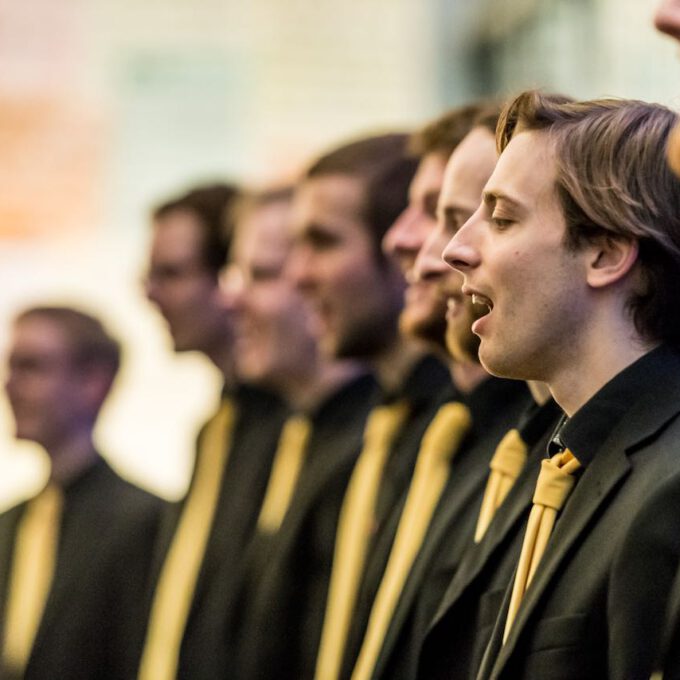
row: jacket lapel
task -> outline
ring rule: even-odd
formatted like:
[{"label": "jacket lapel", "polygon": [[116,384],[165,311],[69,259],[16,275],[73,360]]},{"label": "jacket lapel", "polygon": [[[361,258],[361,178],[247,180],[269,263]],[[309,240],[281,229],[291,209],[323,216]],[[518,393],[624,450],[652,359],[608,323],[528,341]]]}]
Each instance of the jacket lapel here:
[{"label": "jacket lapel", "polygon": [[671,384],[669,388],[662,390],[671,394],[646,395],[614,430],[583,474],[557,523],[540,565],[522,603],[507,641],[500,649],[492,677],[496,677],[507,660],[512,654],[526,624],[571,548],[585,532],[587,525],[600,506],[613,494],[631,470],[628,453],[654,435],[680,411],[680,384]]},{"label": "jacket lapel", "polygon": [[[484,539],[477,545],[471,545],[454,578],[446,592],[441,605],[428,629],[433,629],[443,617],[456,603],[458,599],[478,576],[482,570],[494,557],[496,552],[516,525],[525,520],[531,507],[531,501],[539,469],[538,456],[532,456],[523,474],[511,491],[501,511],[490,525]],[[541,451],[544,443],[540,443]]]}]

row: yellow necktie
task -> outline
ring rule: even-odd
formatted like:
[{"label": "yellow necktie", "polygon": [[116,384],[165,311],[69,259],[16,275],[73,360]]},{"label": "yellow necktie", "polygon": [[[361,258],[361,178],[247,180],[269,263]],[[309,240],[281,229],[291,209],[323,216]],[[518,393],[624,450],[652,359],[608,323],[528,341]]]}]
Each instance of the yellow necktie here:
[{"label": "yellow necktie", "polygon": [[517,429],[512,429],[506,434],[497,447],[490,463],[490,472],[482,502],[474,538],[475,543],[479,543],[486,532],[497,510],[503,502],[515,482],[526,462],[527,454],[527,447]]},{"label": "yellow necktie", "polygon": [[377,499],[384,468],[395,439],[409,411],[407,403],[398,402],[394,404],[376,407],[370,414],[364,433],[364,446],[356,464],[343,501],[336,537],[334,556],[325,615],[315,674],[316,680],[335,680],[339,675],[352,616],[365,563],[373,525]]},{"label": "yellow necktie", "polygon": [[352,676],[352,680],[369,680],[375,667],[389,624],[410,571],[424,540],[431,519],[448,479],[451,460],[459,448],[471,424],[471,416],[467,407],[460,403],[452,402],[441,407],[423,437],[416,465],[389,559],[372,608],[365,636]]},{"label": "yellow necktie", "polygon": [[185,503],[176,531],[160,574],[152,606],[139,674],[139,680],[170,680],[176,677],[181,643],[218,500],[223,476],[228,458],[235,415],[235,410],[231,400],[224,400],[219,411],[207,424],[201,440],[201,452],[197,459],[197,467],[193,484]]},{"label": "yellow necktie", "polygon": [[45,489],[28,503],[17,530],[10,580],[3,649],[3,660],[5,665],[22,675],[28,661],[52,582],[56,562],[59,530],[64,495],[55,484],[49,483]]},{"label": "yellow necktie", "polygon": [[550,458],[543,460],[533,499],[533,503],[526,530],[513,586],[510,604],[504,632],[503,643],[507,639],[525,593],[543,556],[555,523],[557,515],[564,505],[575,483],[574,472],[580,467],[580,463],[567,448],[566,449]]},{"label": "yellow necktie", "polygon": [[258,530],[264,533],[272,534],[278,531],[291,501],[305,458],[309,437],[312,429],[310,420],[303,416],[295,415],[288,418],[281,433],[270,476],[257,524]]}]

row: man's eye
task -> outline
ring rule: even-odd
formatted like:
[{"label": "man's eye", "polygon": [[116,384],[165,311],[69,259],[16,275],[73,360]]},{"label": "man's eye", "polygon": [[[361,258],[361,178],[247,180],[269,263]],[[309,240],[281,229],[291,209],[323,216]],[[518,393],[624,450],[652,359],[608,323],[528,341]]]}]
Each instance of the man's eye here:
[{"label": "man's eye", "polygon": [[502,230],[508,228],[512,224],[512,220],[505,218],[503,218],[492,216],[491,221],[497,228]]}]

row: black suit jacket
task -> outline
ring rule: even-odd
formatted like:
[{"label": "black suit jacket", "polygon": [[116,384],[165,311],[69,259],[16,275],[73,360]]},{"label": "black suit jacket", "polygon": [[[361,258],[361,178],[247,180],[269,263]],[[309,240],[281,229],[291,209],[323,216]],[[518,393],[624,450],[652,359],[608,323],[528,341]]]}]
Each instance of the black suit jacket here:
[{"label": "black suit jacket", "polygon": [[[432,617],[447,584],[472,536],[487,475],[489,461],[499,440],[517,419],[529,401],[529,394],[524,383],[489,377],[467,399],[473,418],[473,428],[452,463],[450,477],[428,529],[424,542],[409,574],[386,635],[372,678],[411,678],[415,676],[418,653],[426,625]],[[398,509],[393,513],[390,540],[385,542],[386,550],[376,556],[372,567],[377,578],[382,577],[403,507],[404,498]],[[373,597],[379,584],[378,579],[373,589]],[[364,603],[370,609],[372,598]]]},{"label": "black suit jacket", "polygon": [[[224,620],[233,610],[245,548],[252,537],[268,479],[281,428],[287,413],[283,403],[275,396],[256,388],[240,385],[233,395],[237,411],[232,441],[215,514],[199,575],[180,650],[178,679],[197,680],[222,677],[225,671],[225,661],[217,637],[224,627]],[[155,574],[157,579],[178,523],[185,501],[172,505],[164,517],[162,536],[157,544]],[[199,435],[196,455],[200,455],[204,428]],[[151,590],[147,598],[146,622],[153,595]],[[194,483],[193,475],[187,496],[191,493]],[[201,463],[198,459],[194,469]]]},{"label": "black suit jacket", "polygon": [[652,496],[635,519],[613,565],[609,591],[612,650],[609,666],[610,678],[617,680],[629,678],[649,678],[654,669],[664,667],[664,680],[680,677],[680,667],[677,663],[678,653],[678,618],[680,614],[680,581],[674,586],[680,563],[680,474],[676,474]]},{"label": "black suit jacket", "polygon": [[[141,642],[138,622],[142,612],[144,591],[147,587],[154,543],[156,539],[162,501],[122,480],[101,459],[65,489],[57,559],[52,585],[24,676],[24,680],[118,680],[134,677],[134,661]],[[27,506],[23,503],[0,516],[0,617],[4,618],[8,593],[8,578],[18,522]],[[11,680],[10,672],[5,669],[2,674],[3,680]]]},{"label": "black suit jacket", "polygon": [[548,441],[562,413],[552,400],[543,409],[540,422],[534,424],[540,428],[535,434],[538,441],[529,452],[525,466],[491,523],[480,544],[470,543],[452,580],[448,586],[434,618],[430,623],[420,651],[418,677],[424,679],[467,680],[476,673],[499,611],[505,591],[516,567],[541,461],[545,456]]},{"label": "black suit jacket", "polygon": [[607,678],[609,659],[625,651],[616,648],[617,637],[629,623],[617,619],[625,609],[612,600],[608,588],[613,562],[631,523],[649,495],[670,475],[680,470],[680,356],[664,347],[644,357],[645,381],[631,393],[625,415],[614,423],[607,438],[594,454],[571,494],[558,520],[543,557],[520,608],[506,643],[501,644],[510,593],[508,589],[478,676],[480,680],[490,678],[558,680]]},{"label": "black suit jacket", "polygon": [[[677,573],[668,598],[665,623],[661,637],[660,652],[655,665],[663,669],[663,680],[680,680],[680,573]],[[671,549],[677,540],[677,522],[679,506],[675,505],[675,529],[669,538]],[[673,491],[674,500],[678,498],[676,491]],[[676,480],[676,489],[680,488]],[[673,506],[668,505],[669,509]]]},{"label": "black suit jacket", "polygon": [[243,616],[228,634],[236,666],[224,677],[263,680],[301,679],[312,676],[318,647],[329,582],[337,523],[344,492],[361,446],[366,418],[377,397],[377,386],[372,377],[365,376],[350,383],[329,399],[313,417],[313,428],[304,465],[292,500],[279,532],[268,540],[255,540],[250,547],[239,611]]}]

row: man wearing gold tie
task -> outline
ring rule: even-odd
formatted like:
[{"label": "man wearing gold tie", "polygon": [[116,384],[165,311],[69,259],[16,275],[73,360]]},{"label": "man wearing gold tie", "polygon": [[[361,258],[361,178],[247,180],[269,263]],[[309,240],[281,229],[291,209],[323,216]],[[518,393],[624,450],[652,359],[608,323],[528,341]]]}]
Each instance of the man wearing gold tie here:
[{"label": "man wearing gold tie", "polygon": [[331,461],[319,457],[319,440],[338,429],[347,430],[322,455],[330,453],[343,465],[343,456],[353,456],[359,429],[371,402],[375,384],[362,365],[352,360],[337,360],[319,352],[313,315],[305,300],[284,272],[291,246],[290,213],[291,190],[284,188],[254,193],[243,197],[235,207],[233,245],[229,265],[223,276],[223,286],[235,314],[235,350],[240,376],[251,384],[274,391],[283,398],[291,411],[283,426],[253,536],[244,550],[242,569],[222,574],[208,595],[209,604],[201,621],[202,654],[216,662],[210,667],[207,662],[192,670],[192,680],[234,677],[241,617],[250,595],[267,569],[272,551],[281,537],[278,532],[283,527],[283,537],[289,531],[286,516],[291,505],[297,505],[296,496],[308,486],[309,471],[320,465],[326,467]]},{"label": "man wearing gold tie", "polygon": [[219,405],[198,436],[194,469],[186,498],[167,512],[158,546],[154,585],[148,599],[145,636],[138,675],[139,680],[166,680],[214,675],[216,656],[205,654],[206,617],[210,619],[210,595],[216,583],[239,570],[244,548],[252,537],[269,476],[277,442],[286,411],[280,399],[272,393],[243,383],[237,374],[234,346],[234,314],[219,285],[219,275],[228,258],[231,236],[230,212],[240,192],[230,184],[198,187],[165,203],[154,210],[149,272],[146,279],[146,295],[166,320],[176,352],[198,351],[207,357],[219,372],[224,383]]},{"label": "man wearing gold tie", "polygon": [[161,511],[161,501],[119,478],[98,454],[93,439],[93,429],[116,374],[120,358],[118,344],[94,317],[67,307],[34,307],[22,313],[15,319],[10,344],[6,391],[14,418],[17,438],[35,442],[46,450],[51,464],[48,482],[40,494],[0,515],[0,628],[1,632],[0,675],[4,679],[47,680],[55,678],[111,679],[131,677],[133,660],[141,639],[137,627]]},{"label": "man wearing gold tie", "polygon": [[[496,107],[484,107],[470,123],[470,131],[453,151],[442,180],[437,223],[422,242],[415,262],[413,281],[428,283],[439,298],[449,302],[446,319],[446,343],[453,382],[458,388],[459,396],[443,406],[441,413],[462,403],[471,416],[462,440],[457,442],[452,431],[440,446],[446,461],[438,492],[434,492],[437,476],[433,470],[426,494],[418,490],[418,469],[424,479],[425,464],[436,437],[439,414],[434,418],[423,439],[415,474],[404,500],[392,516],[393,540],[385,555],[382,569],[367,600],[370,606],[364,634],[349,678],[409,678],[414,677],[420,639],[451,575],[456,570],[465,548],[471,540],[491,456],[500,440],[529,402],[525,384],[490,377],[477,360],[477,340],[469,328],[477,312],[470,302],[466,302],[460,291],[460,276],[448,268],[441,259],[443,248],[462,213],[473,211],[479,199],[485,175],[490,173],[495,161],[495,147],[492,132],[499,113]],[[396,243],[407,237],[414,238],[414,234],[403,234]]]},{"label": "man wearing gold tie", "polygon": [[[466,678],[474,674],[491,631],[488,622],[494,620],[500,605],[497,591],[503,592],[509,581],[518,557],[526,508],[530,506],[537,475],[537,466],[545,451],[545,447],[561,413],[543,385],[530,383],[533,400],[514,427],[506,433],[494,451],[473,538],[454,572],[451,558],[445,558],[432,569],[432,582],[439,582],[443,597],[419,598],[414,629],[420,630],[421,639],[414,640],[411,655],[418,660],[418,678],[457,677]],[[420,264],[432,275],[441,268],[441,253],[457,230],[476,210],[485,184],[494,169],[497,158],[495,146],[495,129],[499,110],[487,125],[480,125],[464,140],[459,151],[450,158],[439,208],[442,217],[432,238],[425,244]],[[451,552],[444,543],[439,552],[445,555]],[[459,287],[452,292],[460,299],[462,294]]]},{"label": "man wearing gold tie", "polygon": [[[386,232],[382,245],[384,251],[397,261],[408,283],[399,323],[400,332],[407,337],[425,343],[438,358],[426,354],[405,374],[401,384],[390,400],[408,403],[408,413],[386,448],[382,469],[375,475],[370,493],[348,492],[343,503],[341,530],[337,533],[332,574],[316,668],[316,677],[330,680],[344,675],[342,668],[352,656],[363,632],[371,604],[364,593],[371,588],[366,582],[382,572],[391,539],[383,536],[389,516],[408,486],[412,476],[423,434],[442,402],[446,401],[452,390],[450,377],[445,367],[446,302],[427,280],[414,281],[413,270],[419,245],[436,223],[435,210],[443,173],[449,155],[468,131],[480,107],[474,104],[452,110],[413,135],[409,141],[411,153],[419,159],[416,173],[410,185],[408,206]],[[355,468],[350,489],[358,488],[367,470],[366,461],[372,452],[367,450],[362,462]]]},{"label": "man wearing gold tie", "polygon": [[446,246],[445,260],[464,275],[464,291],[486,310],[472,327],[480,339],[480,359],[490,372],[511,377],[545,381],[567,416],[542,461],[515,574],[509,585],[477,678],[593,679],[608,677],[622,623],[608,589],[614,555],[643,501],[668,475],[680,470],[680,320],[668,307],[680,293],[680,183],[663,163],[665,147],[678,116],[662,106],[623,100],[605,100],[572,103],[529,90],[507,105],[498,128],[499,161],[484,189],[482,204]]},{"label": "man wearing gold tie", "polygon": [[[296,189],[293,204],[294,244],[287,272],[312,304],[322,352],[329,357],[358,360],[374,370],[383,389],[398,390],[403,377],[424,357],[424,351],[403,340],[398,331],[398,318],[403,305],[404,280],[395,263],[381,252],[380,243],[385,231],[406,206],[407,190],[416,162],[406,152],[406,135],[390,134],[357,140],[330,151],[311,165]],[[319,431],[288,512],[280,528],[271,559],[252,594],[252,603],[240,637],[240,678],[297,678],[313,676],[328,590],[338,522],[345,491],[358,455],[369,449],[363,465],[372,480],[380,476],[384,455],[409,409],[397,399],[372,411],[364,438],[364,422],[332,435],[328,426]],[[325,419],[334,420],[353,408],[350,400],[329,406]],[[361,501],[368,498],[363,484],[355,495]],[[436,376],[438,370],[428,367],[427,373]],[[371,522],[360,534],[367,536]]]}]

